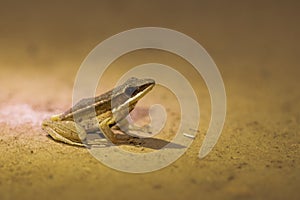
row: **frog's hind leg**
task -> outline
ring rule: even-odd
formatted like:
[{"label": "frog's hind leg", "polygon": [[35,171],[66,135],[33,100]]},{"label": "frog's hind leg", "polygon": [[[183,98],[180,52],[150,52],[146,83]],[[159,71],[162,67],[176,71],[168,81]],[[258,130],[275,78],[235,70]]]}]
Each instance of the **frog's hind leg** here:
[{"label": "frog's hind leg", "polygon": [[66,143],[67,144],[73,145],[75,146],[86,147],[86,145],[82,143],[74,142],[68,139],[63,137],[56,132],[52,129],[49,127],[43,127],[43,128],[54,140]]},{"label": "frog's hind leg", "polygon": [[102,132],[108,140],[115,144],[129,144],[140,145],[142,144],[142,140],[140,138],[132,136],[125,134],[117,134],[112,131],[110,125],[114,125],[116,123],[109,118],[104,120],[100,123],[100,128]]},{"label": "frog's hind leg", "polygon": [[86,135],[85,131],[78,126],[76,126],[74,122],[54,121],[48,120],[50,121],[44,121],[42,127],[42,129],[46,131],[54,140],[77,146],[86,147],[86,145],[82,143],[79,137],[79,134],[83,139],[85,134]]}]

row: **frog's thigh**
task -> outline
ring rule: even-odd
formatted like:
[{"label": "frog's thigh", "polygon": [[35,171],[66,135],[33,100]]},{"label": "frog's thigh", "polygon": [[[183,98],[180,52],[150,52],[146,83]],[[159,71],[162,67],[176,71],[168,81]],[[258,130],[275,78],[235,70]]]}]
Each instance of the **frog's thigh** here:
[{"label": "frog's thigh", "polygon": [[80,143],[74,142],[66,138],[65,138],[52,129],[53,128],[48,127],[44,127],[44,129],[54,140],[66,143],[71,145],[80,146],[85,146],[84,144]]},{"label": "frog's thigh", "polygon": [[125,135],[117,134],[113,133],[113,132],[109,126],[110,124],[114,124],[113,123],[110,118],[103,120],[99,125],[102,132],[108,140],[109,139],[112,143],[117,144],[121,144],[130,143],[139,144],[141,143],[139,138],[131,136],[124,134]]},{"label": "frog's thigh", "polygon": [[[50,126],[49,127],[50,123],[48,126],[44,126],[43,129],[55,140],[63,142],[71,145],[80,146],[86,146],[86,145],[79,142],[76,142],[71,140],[67,138],[67,135],[70,136],[70,133],[77,134],[78,130],[77,130],[74,122],[74,127],[73,124],[68,122],[69,123],[63,122],[54,122],[50,124],[52,125]],[[87,133],[83,132],[85,130],[81,130],[79,131],[83,133],[79,133],[82,135]],[[66,137],[65,137],[63,136],[64,134]],[[54,127],[51,127],[52,126]]]}]

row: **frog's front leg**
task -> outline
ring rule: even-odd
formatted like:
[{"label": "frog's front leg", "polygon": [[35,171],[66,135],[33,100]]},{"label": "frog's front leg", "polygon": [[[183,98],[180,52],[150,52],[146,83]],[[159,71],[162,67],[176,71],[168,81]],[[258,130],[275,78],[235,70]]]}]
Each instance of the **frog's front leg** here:
[{"label": "frog's front leg", "polygon": [[72,121],[61,121],[45,120],[42,125],[42,129],[46,131],[54,140],[60,141],[71,145],[80,146],[86,147],[87,146],[81,142],[86,139],[86,132],[83,128]]},{"label": "frog's front leg", "polygon": [[132,136],[125,134],[118,134],[114,133],[111,129],[111,126],[116,124],[112,118],[107,118],[100,123],[100,128],[101,132],[105,135],[105,137],[113,143],[116,144],[131,144],[138,145],[142,144],[142,139]]},{"label": "frog's front leg", "polygon": [[129,122],[125,117],[125,119],[118,121],[117,126],[118,130],[119,129],[123,132],[125,132],[130,135],[136,135],[136,133],[140,133],[139,134],[143,133],[143,135],[152,134],[153,130],[151,126],[149,125],[138,126],[134,124],[129,123]]}]

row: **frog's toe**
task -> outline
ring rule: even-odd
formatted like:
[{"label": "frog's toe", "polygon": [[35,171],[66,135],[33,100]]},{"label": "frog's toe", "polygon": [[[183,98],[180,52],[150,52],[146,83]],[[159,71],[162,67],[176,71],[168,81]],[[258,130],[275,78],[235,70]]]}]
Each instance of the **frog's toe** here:
[{"label": "frog's toe", "polygon": [[144,143],[143,139],[135,137],[135,138],[130,139],[129,138],[128,143],[136,146],[140,146],[144,144]]}]

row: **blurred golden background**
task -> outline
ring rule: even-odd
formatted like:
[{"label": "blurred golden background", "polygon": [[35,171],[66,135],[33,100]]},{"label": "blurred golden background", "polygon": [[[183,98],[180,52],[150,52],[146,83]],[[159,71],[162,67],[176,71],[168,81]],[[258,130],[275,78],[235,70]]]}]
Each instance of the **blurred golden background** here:
[{"label": "blurred golden background", "polygon": [[56,1],[29,1],[0,1],[0,110],[9,105],[24,103],[31,105],[34,110],[51,113],[64,110],[71,105],[73,84],[80,65],[91,50],[102,41],[113,35],[132,28],[152,26],[177,30],[193,38],[205,48],[216,63],[224,80],[228,102],[226,123],[221,137],[215,148],[205,159],[201,160],[197,157],[210,117],[210,104],[205,85],[200,76],[194,76],[193,70],[185,61],[165,52],[137,52],[123,57],[113,63],[104,80],[100,84],[99,92],[109,90],[125,69],[146,62],[161,62],[177,69],[189,78],[197,90],[201,110],[200,135],[186,153],[177,161],[167,168],[148,174],[134,175],[115,171],[99,163],[85,149],[77,148],[52,141],[39,128],[26,124],[14,127],[4,122],[12,119],[8,117],[1,120],[0,129],[0,199],[119,199],[218,199],[298,199],[300,182],[299,130],[300,118],[299,68],[300,36],[300,3],[296,1],[199,1],[195,0],[179,1],[146,0]]}]

